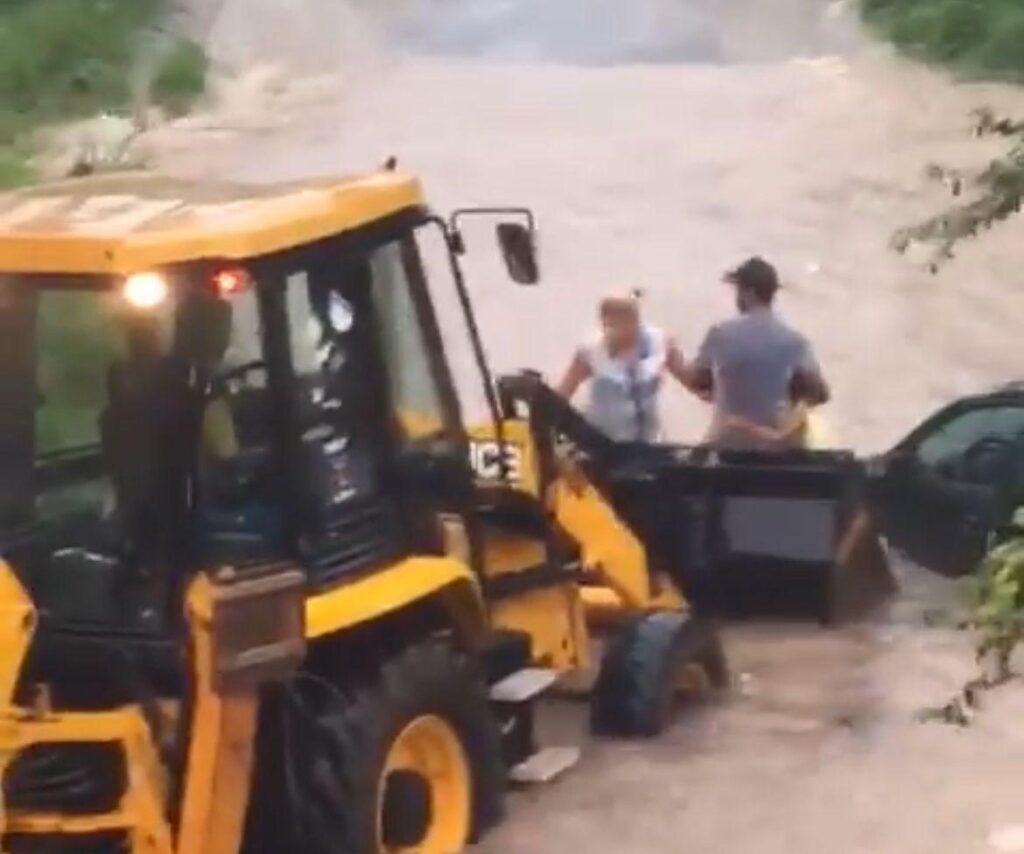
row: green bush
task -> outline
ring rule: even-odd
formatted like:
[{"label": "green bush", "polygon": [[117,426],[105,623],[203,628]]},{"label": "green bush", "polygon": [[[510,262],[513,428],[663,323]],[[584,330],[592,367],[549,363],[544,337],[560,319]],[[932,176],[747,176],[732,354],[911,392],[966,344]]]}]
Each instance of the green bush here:
[{"label": "green bush", "polygon": [[33,172],[24,153],[16,148],[0,148],[0,190],[12,189],[30,183],[34,177]]},{"label": "green bush", "polygon": [[968,624],[976,633],[976,654],[979,661],[989,658],[993,659],[994,671],[990,676],[996,683],[1004,681],[1012,676],[1011,661],[1014,652],[1024,639],[1024,526],[1024,511],[1018,510],[1015,519],[1015,533],[991,550],[967,585],[970,608]]},{"label": "green bush", "polygon": [[173,115],[184,113],[204,91],[208,65],[206,56],[201,47],[190,41],[184,40],[177,43],[164,59],[159,68],[153,81],[151,94],[154,102],[165,108]]},{"label": "green bush", "polygon": [[1024,75],[1024,2],[1020,0],[861,0],[862,12],[867,22],[906,53],[923,60],[941,63],[975,75]]},{"label": "green bush", "polygon": [[37,0],[15,3],[8,0],[6,9],[0,15],[0,101],[9,110],[35,121],[84,115],[102,108],[115,108],[127,104],[131,93],[130,76],[135,38],[140,29],[154,20],[159,8],[159,0]]},{"label": "green bush", "polygon": [[[0,0],[0,148],[8,150],[18,146],[33,129],[43,124],[87,117],[102,111],[123,112],[131,107],[137,62],[136,51],[145,30],[160,21],[167,0]],[[152,92],[154,101],[175,113],[184,112],[202,91],[207,65],[201,49],[192,43],[176,44],[157,70]],[[14,150],[2,155],[0,166],[7,175],[20,172],[12,165],[16,160]],[[0,184],[13,182],[0,175]]]}]

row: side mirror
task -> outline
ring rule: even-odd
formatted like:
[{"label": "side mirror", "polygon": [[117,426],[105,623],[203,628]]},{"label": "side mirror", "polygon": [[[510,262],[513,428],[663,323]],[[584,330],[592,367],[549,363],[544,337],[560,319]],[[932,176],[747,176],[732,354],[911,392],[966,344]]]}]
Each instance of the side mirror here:
[{"label": "side mirror", "polygon": [[888,470],[902,473],[909,471],[918,466],[918,459],[914,448],[901,448],[891,451],[885,455]]},{"label": "side mirror", "polygon": [[503,222],[496,225],[496,232],[506,267],[510,276],[516,283],[524,285],[536,285],[539,281],[539,268],[536,249],[534,230],[521,223]]},{"label": "side mirror", "polygon": [[917,466],[917,461],[912,449],[898,448],[885,454],[873,456],[864,460],[863,467],[869,483],[875,490],[883,488],[890,489],[904,482],[911,477]]}]

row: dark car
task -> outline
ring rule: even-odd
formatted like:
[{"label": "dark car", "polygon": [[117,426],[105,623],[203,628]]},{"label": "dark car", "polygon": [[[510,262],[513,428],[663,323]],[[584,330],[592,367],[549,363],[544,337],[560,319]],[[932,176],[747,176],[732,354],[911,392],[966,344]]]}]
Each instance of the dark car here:
[{"label": "dark car", "polygon": [[874,503],[878,519],[890,544],[924,567],[944,575],[957,576],[973,571],[991,543],[994,534],[1009,524],[1016,508],[1024,504],[1024,382],[1018,382],[981,394],[961,398],[939,410],[909,434],[894,449],[871,464]]}]

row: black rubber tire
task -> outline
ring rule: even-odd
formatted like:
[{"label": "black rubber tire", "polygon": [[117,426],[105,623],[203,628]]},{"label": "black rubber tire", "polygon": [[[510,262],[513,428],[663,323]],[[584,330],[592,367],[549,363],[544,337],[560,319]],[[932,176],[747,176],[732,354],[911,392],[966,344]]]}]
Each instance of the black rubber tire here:
[{"label": "black rubber tire", "polygon": [[720,639],[713,625],[682,612],[666,611],[643,616],[626,627],[610,644],[605,653],[591,699],[591,727],[595,734],[622,737],[652,737],[661,733],[670,723],[678,694],[676,676],[686,663],[700,665],[710,689],[720,691],[729,684],[729,673]]},{"label": "black rubber tire", "polygon": [[384,762],[395,737],[413,718],[430,713],[448,721],[462,742],[472,777],[472,828],[473,838],[503,818],[506,771],[501,756],[500,732],[489,706],[486,688],[473,660],[444,641],[430,640],[409,648],[381,666],[376,680],[351,694],[347,702],[332,702],[317,712],[313,726],[303,736],[305,760],[298,770],[298,815],[303,854],[377,854],[378,788]]}]

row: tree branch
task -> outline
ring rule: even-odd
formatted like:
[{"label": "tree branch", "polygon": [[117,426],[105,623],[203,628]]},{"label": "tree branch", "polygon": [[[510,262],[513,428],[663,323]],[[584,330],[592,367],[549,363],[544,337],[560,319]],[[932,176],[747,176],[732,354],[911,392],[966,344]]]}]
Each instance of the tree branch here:
[{"label": "tree branch", "polygon": [[1024,202],[1024,121],[1015,121],[998,117],[988,108],[974,111],[974,136],[999,136],[1014,140],[1006,154],[994,160],[981,172],[971,175],[936,164],[928,165],[925,176],[931,180],[943,183],[954,198],[963,195],[966,187],[973,196],[972,200],[952,207],[916,225],[899,230],[892,238],[893,249],[905,253],[913,244],[930,244],[936,247],[928,267],[934,272],[945,262],[953,258],[956,245],[1019,213]]}]

